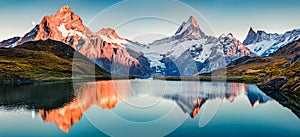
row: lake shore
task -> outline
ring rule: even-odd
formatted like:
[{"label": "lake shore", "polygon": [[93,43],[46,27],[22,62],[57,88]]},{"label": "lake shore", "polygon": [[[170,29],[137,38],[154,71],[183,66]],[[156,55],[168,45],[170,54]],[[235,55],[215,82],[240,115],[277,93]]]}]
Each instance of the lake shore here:
[{"label": "lake shore", "polygon": [[229,77],[221,76],[223,77],[215,76],[153,76],[154,81],[155,80],[159,80],[174,81],[209,81],[213,82],[214,81],[218,82],[219,81],[233,82],[250,83],[248,82],[242,77]]},{"label": "lake shore", "polygon": [[27,79],[23,80],[20,79],[15,81],[2,81],[1,80],[0,85],[22,85],[38,83],[56,82],[90,82],[94,81],[111,80],[119,80],[134,79],[134,77],[126,76],[97,76],[95,77],[55,77],[47,78],[36,80]]}]

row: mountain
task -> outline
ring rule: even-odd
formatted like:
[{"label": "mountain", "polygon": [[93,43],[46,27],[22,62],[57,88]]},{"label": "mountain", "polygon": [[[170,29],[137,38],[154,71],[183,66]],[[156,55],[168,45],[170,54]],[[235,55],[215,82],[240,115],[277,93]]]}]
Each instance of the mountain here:
[{"label": "mountain", "polygon": [[146,78],[151,77],[153,73],[161,75],[174,76],[189,76],[201,73],[207,73],[222,68],[239,58],[246,56],[254,56],[258,55],[267,56],[276,51],[281,47],[300,38],[300,29],[289,31],[284,34],[269,34],[263,31],[255,31],[251,27],[246,38],[243,43],[236,39],[232,33],[227,34],[223,34],[219,37],[209,36],[202,31],[201,27],[193,16],[190,17],[180,25],[173,35],[153,42],[148,44],[143,44],[126,39],[119,36],[114,29],[108,28],[104,28],[96,32],[92,32],[89,28],[84,25],[81,18],[71,11],[70,6],[63,6],[55,15],[45,16],[40,23],[29,32],[22,37],[16,37],[1,42],[0,47],[12,48],[27,42],[41,40],[45,40],[49,39],[62,42],[70,46],[89,58],[102,68],[110,72],[121,75],[129,75],[141,78]]},{"label": "mountain", "polygon": [[280,48],[290,43],[299,39],[300,39],[300,29],[296,29],[289,31],[288,31],[283,34],[277,34],[267,33],[264,31],[260,31],[255,32],[252,27],[251,27],[245,40],[244,40],[243,44],[247,46],[250,50],[258,55],[263,56],[268,56],[273,53],[277,51]]},{"label": "mountain", "polygon": [[254,54],[231,34],[223,35],[218,38],[211,36],[207,36],[200,28],[197,22],[192,15],[188,20],[182,23],[177,30],[174,35],[160,40],[157,40],[147,45],[133,43],[125,45],[128,48],[134,49],[139,52],[142,52],[149,60],[152,68],[155,72],[163,75],[172,76],[190,76],[199,73],[205,73],[225,66],[232,61],[240,57],[249,55],[254,57]]},{"label": "mountain", "polygon": [[196,20],[193,16],[189,16],[191,17],[185,22],[183,22],[176,32],[174,36],[171,37],[171,38],[179,40],[177,39],[198,39],[202,37],[205,37],[205,35],[200,28]]},{"label": "mountain", "polygon": [[96,65],[89,59],[80,53],[76,51],[71,47],[61,42],[50,40],[43,41],[39,40],[22,44],[14,48],[0,48],[0,82],[9,83],[11,82],[16,83],[25,83],[35,81],[44,81],[61,80],[75,78],[90,78],[96,77],[107,79],[111,77],[110,73],[104,70]]},{"label": "mountain", "polygon": [[58,11],[57,11],[55,15],[45,16],[39,24],[34,27],[31,31],[27,33],[18,41],[17,45],[19,45],[29,41],[44,40],[50,39],[63,42],[64,43],[70,45],[74,48],[77,45],[80,38],[84,37],[85,34],[89,34],[92,33],[87,27],[83,25],[83,22],[79,16],[72,12],[69,6],[64,6]]},{"label": "mountain", "polygon": [[204,63],[204,68],[199,72],[205,73],[210,72],[217,69],[222,68],[229,64],[233,61],[242,57],[247,56],[256,56],[256,54],[252,52],[244,45],[238,40],[234,37],[232,33],[230,33],[227,35],[222,34],[218,39],[218,43],[210,49],[212,50],[211,54],[208,58]]},{"label": "mountain", "polygon": [[0,48],[12,48],[18,45],[17,44],[17,43],[20,39],[20,37],[14,37],[9,39],[8,39],[1,42],[0,43]]},{"label": "mountain", "polygon": [[45,16],[40,23],[33,28],[30,32],[26,33],[23,37],[19,38],[17,37],[0,43],[0,47],[4,47],[8,48],[17,46],[27,42],[41,40],[45,40],[49,39],[62,42],[72,47],[78,51],[92,60],[101,67],[108,71],[121,75],[132,75],[138,77],[148,77],[151,75],[150,66],[146,64],[140,64],[140,61],[145,62],[142,54],[136,58],[132,57],[128,52],[126,48],[121,44],[126,42],[126,39],[120,37],[116,34],[115,30],[109,28],[105,28],[95,33],[89,30],[83,23],[82,19],[73,12],[71,10],[69,6],[63,6],[55,15]]},{"label": "mountain", "polygon": [[274,53],[269,55],[272,56],[279,56],[288,55],[292,55],[299,54],[300,52],[300,38],[299,40],[292,42],[288,44],[287,45],[280,48]]}]

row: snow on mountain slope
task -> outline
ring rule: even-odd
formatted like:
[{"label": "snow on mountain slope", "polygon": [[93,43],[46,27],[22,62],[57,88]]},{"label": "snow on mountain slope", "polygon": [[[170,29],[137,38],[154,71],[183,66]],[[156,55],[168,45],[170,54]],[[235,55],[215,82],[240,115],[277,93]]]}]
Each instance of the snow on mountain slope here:
[{"label": "snow on mountain slope", "polygon": [[[149,59],[152,68],[155,68],[156,72],[160,72],[164,75],[192,75],[198,73],[206,64],[207,68],[204,72],[211,71],[211,69],[217,69],[224,66],[234,60],[240,57],[248,55],[253,55],[253,53],[239,41],[234,38],[232,34],[225,35],[219,38],[214,37],[210,36],[206,36],[204,32],[202,32],[197,22],[192,15],[186,22],[183,22],[174,35],[160,40],[157,40],[147,45],[141,44],[134,42],[128,41],[125,45],[126,47],[142,53]],[[212,58],[217,59],[216,57],[223,57],[227,60],[217,65],[213,65]],[[210,59],[210,65],[209,63],[208,59]]]},{"label": "snow on mountain slope", "polygon": [[14,37],[7,40],[3,40],[5,41],[0,42],[0,48],[12,48],[16,46],[18,41],[20,38],[21,37]]},{"label": "snow on mountain slope", "polygon": [[252,27],[250,29],[246,38],[243,43],[243,44],[247,46],[250,50],[258,55],[263,56],[268,56],[273,53],[277,51],[280,48],[290,43],[299,39],[300,39],[300,29],[295,29],[287,32],[283,34],[276,34],[267,33],[263,31],[259,31],[255,32]]},{"label": "snow on mountain slope", "polygon": [[[197,31],[201,36],[189,40],[190,36],[186,35],[186,37],[181,39],[174,39],[173,35],[168,41],[164,40],[160,41],[154,41],[155,44],[160,43],[155,46],[162,47],[168,50],[163,53],[163,60],[167,58],[175,63],[177,68],[181,75],[191,75],[199,72],[202,73],[206,73],[216,69],[222,68],[234,60],[244,56],[254,56],[254,54],[238,40],[231,34],[225,35],[224,34],[218,38],[210,36],[206,36],[202,31]],[[174,68],[174,65],[171,65],[171,68]],[[201,29],[198,26],[197,29]],[[195,33],[189,33],[192,35]],[[192,66],[195,69],[191,69]],[[190,28],[188,29],[195,30]]]},{"label": "snow on mountain slope", "polygon": [[[70,6],[63,6],[55,15],[45,16],[42,21],[29,32],[22,37],[8,40],[0,43],[0,47],[13,47],[30,41],[45,40],[49,39],[62,42],[71,46],[78,51],[92,60],[104,69],[110,71],[113,67],[116,74],[131,75],[146,78],[151,76],[153,70],[164,75],[186,75],[188,76],[196,74],[199,72],[206,72],[223,67],[232,61],[243,56],[254,55],[253,53],[231,34],[223,35],[218,38],[211,36],[207,36],[201,29],[195,18],[192,16],[186,21],[181,24],[177,30],[172,36],[159,40],[157,40],[147,45],[125,39],[118,36],[114,29],[104,28],[97,32],[90,31],[83,23],[80,17],[71,11]],[[256,33],[253,33],[251,38],[256,36]],[[250,38],[249,45],[252,42]]]},{"label": "snow on mountain slope", "polygon": [[[210,47],[211,49],[212,45],[214,45],[217,40],[216,38],[213,38],[205,35],[201,30],[197,22],[193,16],[192,16],[185,22],[183,22],[173,36],[169,37],[159,40],[157,40],[153,42],[148,45],[146,50],[142,51],[146,55],[144,56],[148,57],[151,62],[151,66],[154,67],[166,68],[165,63],[166,62],[162,62],[163,57],[164,58],[168,58],[172,60],[174,60],[178,58],[183,54],[186,52],[193,54],[194,58],[193,60],[201,62],[204,62],[208,57],[211,53]],[[151,55],[158,55],[154,53],[159,53],[160,57],[154,57]]]},{"label": "snow on mountain slope", "polygon": [[65,38],[69,36],[74,36],[78,35],[79,36],[83,36],[82,32],[76,31],[78,30],[72,30],[74,29],[67,30],[64,23],[63,23],[58,27],[56,28],[61,32],[63,37]]},{"label": "snow on mountain slope", "polygon": [[[161,61],[163,57],[167,57],[173,59],[175,59],[179,57],[187,50],[191,51],[195,53],[195,60],[200,62],[204,62],[208,57],[211,53],[210,47],[215,43],[212,43],[204,44],[208,41],[205,39],[200,39],[198,40],[194,39],[192,40],[186,40],[182,41],[180,40],[164,42],[160,43],[156,45],[153,44],[145,45],[137,43],[128,42],[124,44],[127,48],[133,49],[136,51],[143,53],[144,56],[149,59],[152,68],[153,67],[166,68],[165,64]],[[202,51],[197,51],[200,47]],[[162,70],[158,70],[156,71],[160,71]]]},{"label": "snow on mountain slope", "polygon": [[[184,52],[188,50],[194,52],[196,61],[203,62],[207,59],[211,52],[210,48],[217,40],[216,38],[212,39],[212,37],[205,36],[205,34],[201,31],[199,26],[192,15],[186,22],[183,22],[174,35],[160,40],[157,40],[147,45],[138,43],[139,42],[133,42],[127,39],[127,43],[122,44],[128,48],[129,48],[139,52],[143,53],[144,56],[148,58],[152,67],[165,69],[166,68],[165,64],[160,60],[167,57],[173,59],[180,57]],[[157,69],[157,71],[162,71],[159,69]]]},{"label": "snow on mountain slope", "polygon": [[[45,16],[39,24],[35,26],[32,30],[20,38],[15,38],[4,41],[0,43],[0,47],[6,47],[8,48],[20,45],[26,42],[41,40],[47,40],[49,39],[62,42],[72,47],[78,51],[92,60],[101,67],[108,71],[114,70],[113,74],[114,73],[121,75],[128,75],[145,78],[151,76],[151,72],[150,67],[146,62],[142,55],[136,56],[136,58],[133,57],[122,44],[126,43],[126,39],[119,37],[113,29],[107,28],[102,29],[96,33],[89,30],[89,28],[84,25],[82,19],[70,10],[72,9],[68,6],[65,6],[58,10],[55,15]],[[141,61],[145,64],[140,64]]]}]

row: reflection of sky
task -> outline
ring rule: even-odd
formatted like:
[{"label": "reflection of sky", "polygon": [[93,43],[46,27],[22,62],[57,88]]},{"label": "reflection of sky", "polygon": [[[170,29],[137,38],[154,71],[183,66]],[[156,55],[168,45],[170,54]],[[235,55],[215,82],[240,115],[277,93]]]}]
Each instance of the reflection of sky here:
[{"label": "reflection of sky", "polygon": [[[263,29],[270,32],[278,32],[280,33],[300,26],[300,18],[298,18],[300,1],[296,0],[253,0],[249,1],[231,0],[181,0],[195,9],[203,15],[209,22],[217,36],[223,33],[233,32],[239,39],[243,40],[250,26],[252,26],[256,29]],[[66,0],[44,1],[36,0],[16,1],[0,0],[0,15],[1,19],[0,28],[0,40],[2,40],[13,36],[22,35],[33,27],[32,22],[40,22],[40,21],[44,15],[54,14],[58,9],[64,5],[70,5],[73,11],[80,16],[81,16],[86,24],[98,13],[102,11],[106,8],[118,2],[118,0],[90,0],[87,2],[84,0]],[[173,10],[171,15],[169,14],[172,4],[167,4],[175,1],[169,0],[153,0],[151,1],[139,0],[138,3],[120,8],[115,12],[121,13],[119,15],[102,17],[102,20],[106,20],[109,22],[113,22],[118,20],[118,18],[122,19],[122,16],[127,16],[127,14],[150,14],[140,5],[143,3],[147,3],[150,7],[153,6],[164,7],[155,12],[165,15],[164,14],[176,17],[171,19],[175,21],[175,22],[180,23],[188,18],[190,13],[180,10]],[[165,30],[167,34],[171,34],[175,32],[176,28],[173,29],[169,28]],[[101,23],[98,27],[113,27],[111,24]],[[122,33],[123,37],[131,38],[130,34]],[[139,26],[128,28],[129,30],[138,28]],[[200,21],[200,27],[206,24]],[[198,16],[196,20],[201,20]],[[136,1],[138,0],[127,0],[130,1]]]}]

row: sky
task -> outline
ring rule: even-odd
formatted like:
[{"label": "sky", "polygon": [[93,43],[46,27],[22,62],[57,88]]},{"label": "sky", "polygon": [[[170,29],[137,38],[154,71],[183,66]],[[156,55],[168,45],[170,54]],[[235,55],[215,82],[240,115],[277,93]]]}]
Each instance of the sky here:
[{"label": "sky", "polygon": [[300,0],[251,0],[247,1],[241,0],[127,0],[123,1],[117,0],[0,0],[0,41],[16,36],[22,36],[33,28],[36,24],[40,22],[43,16],[54,14],[64,5],[69,5],[74,13],[79,15],[87,26],[93,31],[97,31],[102,28],[110,27],[115,29],[120,36],[126,38],[133,39],[149,33],[153,39],[157,38],[153,34],[157,34],[157,37],[169,36],[175,33],[179,25],[191,16],[195,16],[201,29],[206,33],[217,37],[223,34],[232,33],[237,38],[242,41],[244,40],[250,27],[252,27],[256,30],[264,30],[273,33],[283,33],[289,30],[300,28],[300,20],[299,16],[300,10]]}]

